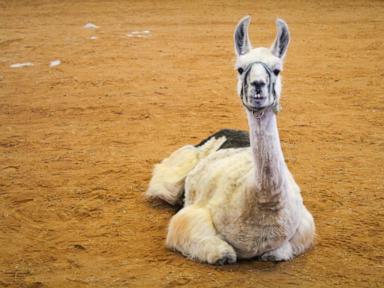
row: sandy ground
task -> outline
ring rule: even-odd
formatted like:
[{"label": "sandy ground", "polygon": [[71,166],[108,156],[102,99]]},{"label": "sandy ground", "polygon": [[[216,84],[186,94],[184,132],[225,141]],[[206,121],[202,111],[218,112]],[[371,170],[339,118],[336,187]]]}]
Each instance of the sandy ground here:
[{"label": "sandy ground", "polygon": [[[31,1],[2,1],[0,9],[0,287],[335,287],[384,287],[384,214],[383,210],[384,170],[384,71],[384,1],[259,1]],[[317,243],[314,249],[290,262],[265,263],[252,260],[221,267],[192,262],[164,247],[167,223],[176,210],[164,205],[152,205],[143,198],[153,165],[175,149],[187,143],[196,143],[209,134],[223,127],[247,129],[247,123],[236,93],[232,34],[236,22],[246,14],[252,15],[251,36],[254,46],[270,46],[275,34],[275,16],[283,17],[291,27],[292,39],[285,66],[282,111],[279,117],[281,139],[287,162],[301,188],[306,205],[314,215],[318,230]],[[149,37],[128,37],[129,32],[150,30]],[[10,68],[11,63],[33,62],[33,67]],[[81,28],[88,22],[101,26],[94,31]],[[50,69],[49,61],[61,59],[61,65]]]}]

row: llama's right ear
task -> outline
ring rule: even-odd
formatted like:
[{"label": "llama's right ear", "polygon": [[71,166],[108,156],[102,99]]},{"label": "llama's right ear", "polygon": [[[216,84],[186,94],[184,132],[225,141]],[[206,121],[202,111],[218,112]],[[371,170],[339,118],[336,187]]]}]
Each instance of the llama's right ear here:
[{"label": "llama's right ear", "polygon": [[236,28],[234,36],[234,42],[235,50],[238,56],[245,54],[250,51],[251,47],[248,34],[248,29],[250,21],[250,16],[245,16],[245,17],[241,19]]}]

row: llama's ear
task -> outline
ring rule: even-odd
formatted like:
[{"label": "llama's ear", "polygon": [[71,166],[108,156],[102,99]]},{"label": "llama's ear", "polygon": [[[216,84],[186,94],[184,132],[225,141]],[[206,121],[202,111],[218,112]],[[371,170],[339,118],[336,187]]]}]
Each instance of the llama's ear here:
[{"label": "llama's ear", "polygon": [[237,26],[235,30],[234,36],[234,40],[235,50],[238,56],[241,55],[245,54],[250,51],[251,47],[248,34],[248,29],[250,21],[250,16],[245,16],[245,17],[241,19]]},{"label": "llama's ear", "polygon": [[277,29],[277,35],[275,40],[272,46],[272,54],[280,58],[284,58],[285,55],[289,44],[290,38],[288,27],[284,20],[280,19],[277,19],[276,23]]}]

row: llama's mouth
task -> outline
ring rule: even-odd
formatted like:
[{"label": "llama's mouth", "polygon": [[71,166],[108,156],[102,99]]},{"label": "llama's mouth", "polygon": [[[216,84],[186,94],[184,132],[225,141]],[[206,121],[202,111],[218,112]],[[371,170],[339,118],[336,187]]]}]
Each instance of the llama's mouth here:
[{"label": "llama's mouth", "polygon": [[249,97],[249,101],[248,99],[249,104],[255,108],[263,108],[265,104],[267,98],[265,97]]}]

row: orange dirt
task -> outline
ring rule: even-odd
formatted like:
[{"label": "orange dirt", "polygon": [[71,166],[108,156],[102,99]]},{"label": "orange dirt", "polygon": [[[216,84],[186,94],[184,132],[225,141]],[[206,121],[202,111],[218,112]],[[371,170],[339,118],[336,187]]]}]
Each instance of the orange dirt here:
[{"label": "orange dirt", "polygon": [[[383,189],[384,153],[384,71],[384,1],[214,1],[2,1],[0,5],[0,241],[0,287],[335,287],[384,287]],[[196,142],[223,127],[247,129],[247,123],[236,93],[232,35],[236,22],[246,14],[252,15],[251,38],[255,46],[271,44],[275,34],[274,17],[282,16],[291,28],[292,38],[285,66],[282,104],[283,110],[279,117],[281,139],[287,162],[301,188],[306,205],[314,215],[317,226],[317,244],[314,249],[290,262],[265,263],[252,260],[221,267],[193,262],[164,247],[167,223],[175,211],[165,205],[151,205],[143,197],[154,164],[182,145]],[[127,32],[150,29],[151,35],[145,38],[128,37]],[[34,62],[32,67],[10,68],[11,63]],[[101,27],[93,31],[82,28],[88,21]],[[60,66],[49,68],[49,62],[56,59],[63,61]]]}]

